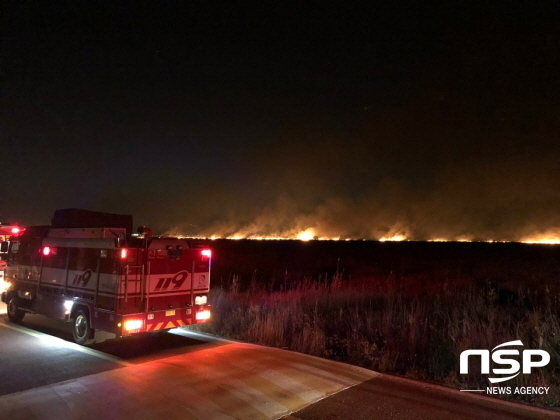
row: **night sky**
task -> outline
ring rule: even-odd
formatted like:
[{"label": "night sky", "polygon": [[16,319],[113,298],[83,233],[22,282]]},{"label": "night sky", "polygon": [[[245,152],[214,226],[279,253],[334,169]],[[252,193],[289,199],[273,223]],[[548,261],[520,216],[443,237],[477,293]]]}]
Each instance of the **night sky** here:
[{"label": "night sky", "polygon": [[150,225],[156,232],[208,235],[266,235],[295,236],[306,229],[320,237],[377,239],[401,234],[409,239],[470,239],[519,240],[540,235],[560,237],[560,1],[448,1],[415,2],[243,1],[239,2],[173,1],[3,1],[1,5],[0,132],[2,171],[0,186],[0,222],[48,224],[55,209],[73,207],[134,215],[136,224]]}]

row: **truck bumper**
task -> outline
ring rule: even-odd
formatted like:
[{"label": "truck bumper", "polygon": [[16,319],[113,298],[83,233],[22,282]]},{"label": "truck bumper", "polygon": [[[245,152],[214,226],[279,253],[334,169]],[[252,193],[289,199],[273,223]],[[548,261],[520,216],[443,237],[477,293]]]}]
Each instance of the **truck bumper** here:
[{"label": "truck bumper", "polygon": [[203,306],[205,307],[185,308],[179,308],[167,310],[127,315],[123,315],[119,320],[119,326],[120,330],[116,332],[119,336],[123,336],[145,332],[153,332],[166,330],[209,321],[210,317],[210,305]]}]

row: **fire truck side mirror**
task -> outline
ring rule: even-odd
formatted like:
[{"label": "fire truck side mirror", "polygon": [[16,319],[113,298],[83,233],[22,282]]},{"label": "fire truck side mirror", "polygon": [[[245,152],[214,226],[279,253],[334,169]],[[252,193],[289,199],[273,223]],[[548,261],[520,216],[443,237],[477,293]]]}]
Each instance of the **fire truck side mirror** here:
[{"label": "fire truck side mirror", "polygon": [[5,253],[7,253],[9,249],[9,241],[2,241],[0,245],[0,252]]}]

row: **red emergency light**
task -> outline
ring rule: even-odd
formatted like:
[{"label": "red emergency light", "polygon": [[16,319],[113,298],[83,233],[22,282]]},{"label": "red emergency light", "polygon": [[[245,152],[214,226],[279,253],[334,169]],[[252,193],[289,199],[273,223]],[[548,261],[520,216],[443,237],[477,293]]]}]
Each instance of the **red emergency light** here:
[{"label": "red emergency light", "polygon": [[44,248],[43,246],[42,252],[43,256],[49,256],[51,254],[52,250],[49,246],[45,246]]},{"label": "red emergency light", "polygon": [[0,224],[0,235],[4,235],[17,236],[23,234],[23,233],[25,229],[18,226],[12,225],[4,225],[4,226]]},{"label": "red emergency light", "polygon": [[210,249],[204,249],[201,251],[201,255],[204,257],[211,258],[211,255],[212,253]]}]

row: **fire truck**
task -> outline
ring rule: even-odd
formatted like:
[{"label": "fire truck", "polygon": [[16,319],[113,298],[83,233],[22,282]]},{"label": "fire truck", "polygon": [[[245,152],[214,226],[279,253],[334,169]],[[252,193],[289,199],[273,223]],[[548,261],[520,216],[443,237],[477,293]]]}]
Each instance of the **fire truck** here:
[{"label": "fire truck", "polygon": [[10,242],[5,277],[8,287],[1,295],[1,300],[7,304],[7,314],[10,321],[19,323],[28,312],[71,323],[75,343],[86,345],[95,341],[95,331],[105,331],[121,337],[139,333],[163,331],[182,326],[210,321],[211,314],[208,298],[210,282],[211,250],[193,239],[153,235],[150,229],[142,227],[133,233],[132,216],[77,209],[56,210],[50,226],[27,227],[22,234]]}]

